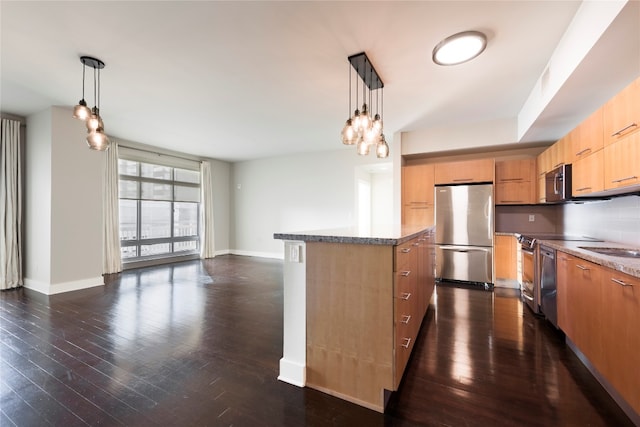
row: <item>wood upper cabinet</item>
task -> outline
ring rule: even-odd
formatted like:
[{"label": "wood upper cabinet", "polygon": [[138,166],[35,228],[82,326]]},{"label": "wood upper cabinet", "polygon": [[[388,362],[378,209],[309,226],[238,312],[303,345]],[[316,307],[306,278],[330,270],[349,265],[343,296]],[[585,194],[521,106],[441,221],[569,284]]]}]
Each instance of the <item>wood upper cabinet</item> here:
[{"label": "wood upper cabinet", "polygon": [[408,225],[420,225],[429,226],[434,224],[434,164],[427,164],[425,165],[416,165],[404,166],[402,169],[402,223]]},{"label": "wood upper cabinet", "polygon": [[604,145],[611,144],[632,134],[640,131],[640,77],[633,82],[610,100],[603,106]]},{"label": "wood upper cabinet", "polygon": [[596,192],[604,191],[604,150],[600,150],[590,155],[575,161],[572,166],[572,195],[576,197],[584,196]]},{"label": "wood upper cabinet", "polygon": [[495,163],[495,204],[532,204],[536,203],[536,178],[535,158],[528,159],[505,161],[499,161]]},{"label": "wood upper cabinet", "polygon": [[435,164],[435,184],[438,185],[488,182],[494,182],[494,159],[480,159],[474,160],[441,163]]},{"label": "wood upper cabinet", "polygon": [[570,163],[574,163],[578,160],[582,159],[597,152],[603,148],[604,141],[603,114],[603,109],[599,109],[593,113],[584,121],[570,133],[571,146],[572,150]]},{"label": "wood upper cabinet", "polygon": [[607,331],[603,337],[602,348],[612,357],[605,357],[604,363],[598,369],[634,409],[636,413],[640,413],[640,333],[638,329],[640,322],[640,279],[624,274],[608,268],[604,268],[601,298],[603,309],[601,321],[603,330]]},{"label": "wood upper cabinet", "polygon": [[604,149],[604,186],[606,190],[639,185],[640,183],[640,132],[636,132],[614,143],[607,145]]}]

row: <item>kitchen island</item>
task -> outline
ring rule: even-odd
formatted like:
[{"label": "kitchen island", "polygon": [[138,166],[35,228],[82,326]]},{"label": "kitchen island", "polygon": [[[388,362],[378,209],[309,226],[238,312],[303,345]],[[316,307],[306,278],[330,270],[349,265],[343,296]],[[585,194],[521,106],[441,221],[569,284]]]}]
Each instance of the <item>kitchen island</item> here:
[{"label": "kitchen island", "polygon": [[280,361],[280,380],[299,386],[307,386],[383,413],[392,391],[397,390],[434,289],[434,229],[425,227],[389,226],[365,230],[355,228],[294,233],[276,233],[273,238],[285,241],[284,278],[284,320],[283,357]]}]

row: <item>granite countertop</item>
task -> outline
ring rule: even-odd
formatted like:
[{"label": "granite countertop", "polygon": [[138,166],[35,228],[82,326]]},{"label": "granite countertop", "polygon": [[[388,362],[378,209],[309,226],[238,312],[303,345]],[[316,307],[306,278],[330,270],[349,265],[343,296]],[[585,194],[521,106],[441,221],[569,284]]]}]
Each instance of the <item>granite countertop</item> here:
[{"label": "granite countertop", "polygon": [[366,229],[355,227],[322,230],[318,230],[284,233],[274,233],[274,239],[313,242],[380,245],[398,245],[410,240],[424,232],[434,229],[434,227],[399,225],[385,225],[383,226],[375,226]]},{"label": "granite countertop", "polygon": [[547,240],[539,240],[538,243],[569,254],[593,263],[616,270],[634,277],[640,278],[640,258],[631,258],[606,255],[579,248],[582,247],[622,248],[635,249],[633,246],[611,242],[571,241]]},{"label": "granite countertop", "polygon": [[494,232],[495,235],[500,236],[516,236],[520,233],[512,232]]}]

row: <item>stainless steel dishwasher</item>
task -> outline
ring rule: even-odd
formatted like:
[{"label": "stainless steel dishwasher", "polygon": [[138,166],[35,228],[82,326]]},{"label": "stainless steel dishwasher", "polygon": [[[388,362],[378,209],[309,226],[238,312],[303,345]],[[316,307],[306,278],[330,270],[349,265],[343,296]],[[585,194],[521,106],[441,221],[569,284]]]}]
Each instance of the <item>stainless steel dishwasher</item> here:
[{"label": "stainless steel dishwasher", "polygon": [[556,251],[548,246],[540,245],[539,249],[540,263],[540,303],[541,311],[550,322],[557,328],[557,298],[556,275]]}]

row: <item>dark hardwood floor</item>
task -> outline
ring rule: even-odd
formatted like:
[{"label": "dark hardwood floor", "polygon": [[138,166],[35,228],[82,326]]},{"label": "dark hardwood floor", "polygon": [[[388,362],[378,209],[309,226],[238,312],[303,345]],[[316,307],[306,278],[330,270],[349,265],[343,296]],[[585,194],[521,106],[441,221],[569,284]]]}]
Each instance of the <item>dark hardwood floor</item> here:
[{"label": "dark hardwood floor", "polygon": [[400,389],[393,397],[386,414],[379,414],[313,390],[299,388],[277,381],[279,359],[282,355],[282,261],[234,256],[223,257],[130,271],[108,277],[106,286],[47,297],[25,289],[0,292],[0,426],[36,426],[117,425],[140,426],[328,426],[630,426],[630,422],[563,342],[562,335],[531,314],[512,291],[498,289],[494,292],[438,286]]}]

